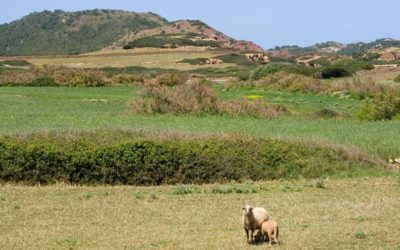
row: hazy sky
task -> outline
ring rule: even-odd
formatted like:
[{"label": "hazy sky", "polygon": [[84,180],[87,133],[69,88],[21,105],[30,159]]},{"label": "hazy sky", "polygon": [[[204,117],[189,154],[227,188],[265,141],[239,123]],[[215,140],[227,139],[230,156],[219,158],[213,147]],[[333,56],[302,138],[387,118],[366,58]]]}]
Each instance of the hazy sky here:
[{"label": "hazy sky", "polygon": [[249,0],[243,1],[237,0],[114,0],[17,0],[3,2],[0,11],[0,23],[10,22],[34,11],[61,9],[67,11],[72,11],[97,8],[104,9],[118,9],[141,12],[154,12],[161,15],[171,21],[182,19],[199,19],[228,35],[238,39],[252,40],[265,48],[270,48],[278,45],[295,44],[303,46],[325,41],[335,41],[347,43],[355,41],[370,41],[380,38],[390,37],[400,39],[400,0]]}]

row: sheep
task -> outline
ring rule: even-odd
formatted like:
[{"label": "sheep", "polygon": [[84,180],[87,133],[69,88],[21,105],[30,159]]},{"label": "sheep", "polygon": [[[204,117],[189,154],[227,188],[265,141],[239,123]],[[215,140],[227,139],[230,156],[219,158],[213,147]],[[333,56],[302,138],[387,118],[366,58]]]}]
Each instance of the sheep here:
[{"label": "sheep", "polygon": [[271,245],[273,240],[276,244],[280,244],[278,239],[279,233],[279,229],[278,224],[276,220],[272,220],[270,219],[262,224],[260,232],[261,232],[261,239],[264,235],[266,236],[268,241],[269,241],[269,245]]},{"label": "sheep", "polygon": [[[243,218],[242,216],[244,229],[246,233],[247,241],[249,243],[253,242],[253,235],[255,230],[260,230],[263,223],[268,220],[269,216],[269,215],[266,209],[259,207],[254,207],[247,205],[242,209],[243,211]],[[249,229],[251,232],[251,238],[249,241]]]}]

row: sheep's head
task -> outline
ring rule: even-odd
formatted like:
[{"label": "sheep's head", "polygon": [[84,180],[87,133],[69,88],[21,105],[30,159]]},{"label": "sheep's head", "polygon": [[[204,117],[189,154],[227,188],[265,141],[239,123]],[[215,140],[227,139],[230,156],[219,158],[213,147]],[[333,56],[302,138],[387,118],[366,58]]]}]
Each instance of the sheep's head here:
[{"label": "sheep's head", "polygon": [[244,215],[248,216],[252,216],[253,214],[253,207],[248,205],[246,205],[246,206],[242,208]]}]

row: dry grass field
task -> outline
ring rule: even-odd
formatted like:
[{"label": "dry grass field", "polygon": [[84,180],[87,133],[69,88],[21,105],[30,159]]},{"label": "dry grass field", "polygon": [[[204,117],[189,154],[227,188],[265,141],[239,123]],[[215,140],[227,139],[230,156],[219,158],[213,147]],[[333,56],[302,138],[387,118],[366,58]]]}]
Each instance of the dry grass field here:
[{"label": "dry grass field", "polygon": [[[39,56],[17,57],[8,57],[0,58],[0,60],[22,59],[27,61],[32,64],[39,66],[46,65],[63,65],[68,67],[87,68],[119,67],[138,66],[149,68],[163,68],[183,70],[187,70],[196,69],[202,67],[210,67],[210,65],[206,65],[202,66],[198,65],[193,65],[178,62],[184,59],[209,58],[224,54],[224,52],[218,51],[210,51],[200,48],[185,47],[181,49],[165,49],[149,48],[126,50],[118,50],[102,51],[79,55],[61,56]],[[235,65],[236,64],[223,63],[225,64],[213,65],[211,67],[222,68]]]},{"label": "dry grass field", "polygon": [[[277,181],[241,184],[190,186],[135,187],[129,186],[104,186],[92,187],[72,186],[63,184],[50,186],[24,186],[3,184],[0,188],[0,249],[265,249],[265,245],[247,245],[241,223],[241,208],[247,203],[268,208],[271,216],[279,221],[281,245],[272,247],[279,249],[400,249],[400,181],[394,177],[330,180],[300,180],[292,182]],[[230,187],[232,192],[226,192]]]},{"label": "dry grass field", "polygon": [[327,80],[332,82],[333,83],[350,82],[354,81],[354,79],[358,79],[362,81],[367,81],[365,80],[371,79],[377,83],[388,85],[398,86],[399,84],[394,81],[394,77],[395,79],[399,74],[400,76],[400,68],[398,68],[398,69],[390,71],[381,71],[377,70],[365,71],[359,72],[354,76],[343,78],[339,78],[332,80]]}]

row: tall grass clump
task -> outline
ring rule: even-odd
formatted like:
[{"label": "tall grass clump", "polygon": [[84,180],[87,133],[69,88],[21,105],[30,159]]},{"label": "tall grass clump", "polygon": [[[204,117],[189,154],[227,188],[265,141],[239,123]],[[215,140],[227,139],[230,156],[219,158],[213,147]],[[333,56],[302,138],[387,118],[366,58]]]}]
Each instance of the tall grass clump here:
[{"label": "tall grass clump", "polygon": [[341,92],[347,95],[349,95],[357,99],[365,99],[365,98],[374,96],[376,93],[380,93],[384,91],[386,87],[384,85],[376,83],[372,78],[369,78],[365,80],[361,80],[358,78],[352,78],[350,81],[348,80],[332,86],[330,92],[334,93],[335,92]]},{"label": "tall grass clump", "polygon": [[277,90],[284,90],[296,92],[313,92],[317,93],[326,91],[329,87],[328,85],[324,84],[319,80],[309,77],[297,74],[282,72],[275,72],[277,73],[267,75],[256,82],[256,86],[268,89]]},{"label": "tall grass clump", "polygon": [[187,81],[187,77],[185,74],[179,73],[161,73],[156,76],[156,83],[157,81],[158,85],[165,86],[174,86],[183,84]]},{"label": "tall grass clump", "polygon": [[199,81],[195,81],[189,84],[176,86],[172,88],[155,84],[148,84],[142,92],[140,99],[128,102],[128,111],[132,114],[162,114],[166,113],[199,115],[204,114],[224,114],[236,116],[241,115],[245,115],[263,118],[269,118],[276,117],[288,110],[282,106],[273,106],[268,104],[264,101],[259,100],[255,101],[250,101],[246,99],[231,101],[220,101],[214,90],[206,84]]},{"label": "tall grass clump", "polygon": [[364,120],[375,120],[373,121],[382,120],[391,120],[396,116],[400,116],[400,89],[396,88],[397,89],[391,88],[383,91],[374,95],[371,99],[365,101],[362,107],[360,112],[359,117]]},{"label": "tall grass clump", "polygon": [[218,113],[217,100],[217,94],[209,87],[196,81],[192,84],[184,85],[180,85],[173,88],[170,88],[166,86],[161,86],[157,84],[147,84],[141,94],[141,98],[138,100],[128,102],[129,111],[133,113],[154,113],[159,114],[168,113],[185,114],[189,113],[193,114],[214,113]]}]

